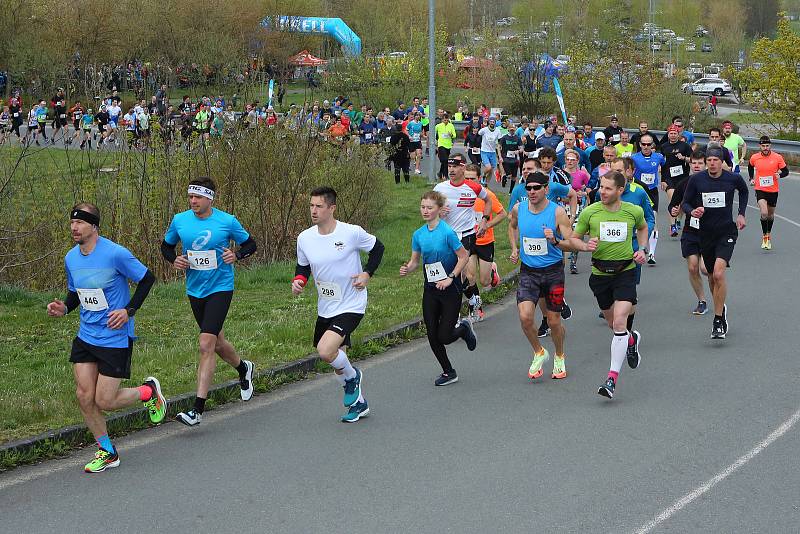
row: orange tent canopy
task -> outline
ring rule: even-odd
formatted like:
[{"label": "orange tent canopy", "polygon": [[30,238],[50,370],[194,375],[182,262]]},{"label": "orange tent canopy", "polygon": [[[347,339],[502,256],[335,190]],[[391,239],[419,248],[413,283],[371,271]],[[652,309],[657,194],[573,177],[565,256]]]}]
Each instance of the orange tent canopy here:
[{"label": "orange tent canopy", "polygon": [[314,67],[328,64],[328,61],[314,56],[307,50],[304,50],[289,58],[288,62],[293,65],[307,67]]}]

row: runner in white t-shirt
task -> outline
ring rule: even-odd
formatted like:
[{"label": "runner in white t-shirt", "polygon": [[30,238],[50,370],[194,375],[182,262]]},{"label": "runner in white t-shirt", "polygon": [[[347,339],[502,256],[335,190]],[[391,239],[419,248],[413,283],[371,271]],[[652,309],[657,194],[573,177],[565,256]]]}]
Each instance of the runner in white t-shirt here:
[{"label": "runner in white t-shirt", "polygon": [[[442,219],[455,231],[470,257],[477,254],[476,239],[484,234],[492,213],[492,201],[484,187],[472,180],[465,180],[466,158],[460,154],[455,154],[448,161],[448,181],[439,183],[433,188],[445,196],[447,202],[440,212]],[[481,302],[475,272],[468,273],[468,283],[463,284],[463,293],[469,302],[470,316],[481,306]],[[484,209],[479,224],[475,224],[476,214],[474,210],[475,201],[479,198],[485,201]]]},{"label": "runner in white t-shirt", "polygon": [[[367,306],[367,284],[379,265],[384,251],[384,246],[378,239],[359,226],[337,221],[334,216],[336,205],[336,191],[329,187],[320,187],[311,192],[310,208],[312,221],[315,225],[301,233],[297,239],[297,259],[296,274],[292,282],[292,291],[295,296],[303,292],[309,277],[313,275],[318,297],[318,314],[314,333],[313,342],[321,358],[334,368],[337,379],[344,388],[344,405],[349,410],[340,420],[352,423],[369,414],[369,409],[361,388],[363,376],[361,370],[353,367],[343,349],[351,346],[350,334],[355,330],[363,317]],[[362,269],[360,252],[369,252],[367,265]]]},{"label": "runner in white t-shirt", "polygon": [[480,129],[478,133],[481,137],[481,160],[484,168],[482,185],[486,186],[488,182],[487,180],[498,166],[497,155],[497,144],[500,138],[506,134],[501,129],[496,127],[496,119],[492,117],[488,119],[488,126]]}]

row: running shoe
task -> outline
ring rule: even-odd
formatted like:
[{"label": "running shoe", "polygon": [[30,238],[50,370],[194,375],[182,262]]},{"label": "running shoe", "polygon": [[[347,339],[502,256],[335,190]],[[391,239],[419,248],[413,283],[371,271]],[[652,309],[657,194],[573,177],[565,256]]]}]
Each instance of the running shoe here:
[{"label": "running shoe", "polygon": [[493,262],[491,268],[491,281],[490,283],[491,287],[495,287],[500,284],[501,280],[498,272],[498,268],[496,262]]},{"label": "running shoe", "polygon": [[715,318],[713,324],[711,336],[711,339],[725,339],[726,335],[726,330],[724,326],[723,320]]},{"label": "running shoe", "polygon": [[565,367],[565,357],[563,356],[559,357],[558,355],[555,355],[553,361],[553,371],[551,377],[553,379],[563,379],[567,377],[567,373]]},{"label": "running shoe", "polygon": [[670,236],[674,238],[674,237],[678,237],[678,228],[676,224],[672,224],[670,228]]},{"label": "running shoe", "polygon": [[244,375],[240,377],[240,393],[242,401],[247,401],[251,399],[254,391],[254,387],[252,379],[254,371],[254,366],[253,362],[247,360],[243,360],[246,366],[246,371]]},{"label": "running shoe", "polygon": [[176,419],[187,426],[195,426],[199,424],[202,420],[202,414],[194,411],[196,410],[191,410],[187,412],[182,412],[177,414]]},{"label": "running shoe", "polygon": [[529,379],[536,379],[542,376],[543,372],[542,368],[544,363],[549,359],[549,353],[544,347],[542,353],[538,354],[534,354],[532,362],[529,369],[528,375]]},{"label": "running shoe", "polygon": [[681,219],[676,219],[675,225],[678,230],[680,230],[682,226],[682,224]]},{"label": "running shoe", "polygon": [[631,369],[636,369],[639,365],[641,361],[641,355],[640,357],[639,347],[641,340],[640,334],[637,330],[633,330],[630,335],[633,339],[633,343],[630,343],[630,338],[626,355],[628,364]]},{"label": "running shoe", "polygon": [[482,322],[485,318],[485,313],[482,307],[483,306],[481,306],[476,309],[475,318],[476,322]]},{"label": "running shoe", "polygon": [[345,380],[344,389],[344,395],[343,402],[345,407],[349,407],[356,404],[361,394],[361,384],[363,376],[361,371],[359,368],[355,368],[356,376],[350,379]]},{"label": "running shoe", "polygon": [[565,302],[564,301],[563,307],[561,313],[561,318],[564,320],[569,320],[572,316],[572,311],[570,306]]},{"label": "running shoe", "polygon": [[507,176],[505,175],[503,175],[502,180],[502,187],[505,188],[507,184]]},{"label": "running shoe", "polygon": [[364,402],[358,402],[349,408],[348,412],[341,417],[341,421],[347,423],[354,423],[363,418],[369,416],[369,409],[368,405],[365,400]]},{"label": "running shoe", "polygon": [[414,175],[421,175],[421,171],[419,169],[415,169],[414,173],[416,174]]},{"label": "running shoe", "polygon": [[765,239],[765,250],[772,250],[771,237],[770,235],[767,235]]},{"label": "running shoe", "polygon": [[612,377],[608,377],[607,381],[602,385],[598,389],[598,394],[606,397],[612,399],[614,395],[615,389],[615,381]]},{"label": "running shoe", "polygon": [[570,266],[569,264],[570,272],[570,273],[574,275],[579,273],[578,272],[576,262],[572,261],[570,261]]},{"label": "running shoe", "polygon": [[767,238],[766,236],[762,236],[761,249],[767,250]]},{"label": "running shoe", "polygon": [[465,318],[459,321],[459,325],[463,325],[465,329],[463,337],[469,351],[474,351],[477,345],[477,337],[473,328],[472,323],[469,319]]},{"label": "running shoe", "polygon": [[654,254],[653,255],[652,253],[648,255],[647,260],[648,265],[656,265],[656,260]]},{"label": "running shoe", "polygon": [[453,370],[449,373],[442,373],[435,381],[435,386],[446,386],[458,382],[458,377],[456,372],[457,371]]},{"label": "running shoe", "polygon": [[537,335],[539,338],[543,338],[549,335],[551,331],[546,321],[543,320],[538,330]]},{"label": "running shoe", "polygon": [[142,402],[147,409],[150,419],[153,424],[159,424],[164,418],[166,414],[166,409],[167,405],[166,400],[161,391],[160,382],[153,376],[145,378],[144,385],[149,386],[152,390],[152,394],[150,400]]},{"label": "running shoe", "polygon": [[501,181],[500,171],[499,170],[495,170],[495,181],[498,183],[502,182]]},{"label": "running shoe", "polygon": [[723,305],[723,311],[722,318],[723,326],[725,334],[727,334],[729,327],[729,326],[727,318],[727,305]]},{"label": "running shoe", "polygon": [[698,302],[697,306],[692,312],[693,315],[703,315],[707,313],[708,307],[707,302],[702,300]]},{"label": "running shoe", "polygon": [[90,473],[98,473],[110,468],[118,467],[120,463],[119,455],[116,453],[111,453],[101,448],[96,453],[94,459],[85,465],[85,472]]},{"label": "running shoe", "polygon": [[598,317],[601,319],[605,319],[603,312],[601,312],[603,311],[599,312]]}]

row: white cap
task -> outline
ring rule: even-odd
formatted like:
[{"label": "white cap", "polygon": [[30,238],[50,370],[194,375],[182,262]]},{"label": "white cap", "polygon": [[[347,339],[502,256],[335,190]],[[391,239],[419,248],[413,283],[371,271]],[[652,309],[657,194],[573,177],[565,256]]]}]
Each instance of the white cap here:
[{"label": "white cap", "polygon": [[606,140],[606,138],[603,132],[597,132],[595,135],[595,140],[600,139]]}]

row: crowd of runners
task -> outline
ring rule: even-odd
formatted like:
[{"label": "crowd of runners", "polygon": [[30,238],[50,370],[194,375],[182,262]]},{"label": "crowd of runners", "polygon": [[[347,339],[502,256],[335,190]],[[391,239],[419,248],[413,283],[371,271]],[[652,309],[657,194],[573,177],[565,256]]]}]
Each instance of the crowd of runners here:
[{"label": "crowd of runners", "polygon": [[[766,136],[760,139],[760,151],[747,158],[745,143],[728,121],[710,131],[708,145],[700,147],[677,115],[661,140],[642,121],[633,135],[623,130],[615,116],[601,132],[588,123],[519,120],[457,110],[456,118],[470,123],[463,135],[465,154],[453,149],[457,135],[446,111],[437,112],[435,135],[430,135],[427,102],[415,98],[411,106],[372,114],[369,107],[358,112],[341,102],[313,104],[303,119],[310,124],[332,120],[343,136],[355,134],[365,143],[384,142],[401,147],[403,156],[391,155],[397,183],[402,170],[408,182],[412,162],[418,174],[423,151],[430,148],[441,161],[440,181],[420,198],[421,225],[410,237],[410,257],[401,265],[385,270],[383,276],[405,276],[422,269],[421,307],[430,347],[441,369],[433,384],[445,387],[459,380],[446,346],[462,339],[470,352],[477,349],[474,323],[485,319],[480,292],[501,282],[495,258],[495,229],[506,220],[512,260],[520,269],[516,298],[522,332],[532,348],[528,379],[540,379],[551,353],[539,341],[550,335],[553,343],[552,379],[565,380],[568,341],[563,322],[573,315],[566,301],[566,270],[578,275],[577,257],[581,252],[592,257],[588,284],[610,333],[610,367],[597,392],[613,399],[624,361],[634,370],[642,363],[642,334],[633,328],[643,265],[656,266],[658,208],[668,218],[671,238],[679,237],[696,303],[691,313],[702,316],[712,309],[711,339],[724,339],[728,332],[726,269],[730,266],[739,231],[744,228],[750,187],[740,173],[745,165],[761,212],[762,249],[770,250],[780,181],[789,170]],[[79,307],[80,325],[71,353],[80,410],[99,447],[85,471],[96,472],[119,465],[119,455],[109,437],[102,412],[143,401],[154,424],[164,420],[167,404],[157,377],[147,377],[139,388],[121,388],[122,381],[130,377],[135,318],[156,278],[126,248],[100,236],[101,220],[97,206],[81,202],[70,211],[71,234],[76,246],[66,255],[67,297],[48,304],[47,314],[60,317]],[[234,264],[256,252],[256,242],[235,216],[214,207],[218,189],[212,178],[199,178],[187,183],[188,210],[174,215],[161,244],[162,256],[176,269],[185,271],[186,294],[199,329],[196,397],[193,408],[176,416],[190,428],[201,423],[218,356],[237,371],[243,401],[252,398],[254,363],[240,357],[224,333],[224,323],[234,295]],[[295,275],[287,291],[299,296],[312,278],[319,302],[312,342],[321,359],[329,364],[343,390],[344,422],[353,423],[369,414],[362,370],[352,365],[347,355],[351,336],[367,312],[368,284],[381,265],[385,245],[365,229],[336,219],[337,194],[332,188],[321,187],[309,192],[310,227],[298,236]],[[511,200],[505,207],[491,188],[509,190]],[[224,113],[226,102],[210,102],[213,115]],[[166,103],[155,96],[151,108],[141,103],[147,114]],[[71,113],[63,100],[56,100],[58,112]],[[388,132],[371,125],[375,121],[388,127]],[[127,281],[137,284],[132,297]],[[369,255],[364,266],[359,254]]]}]

